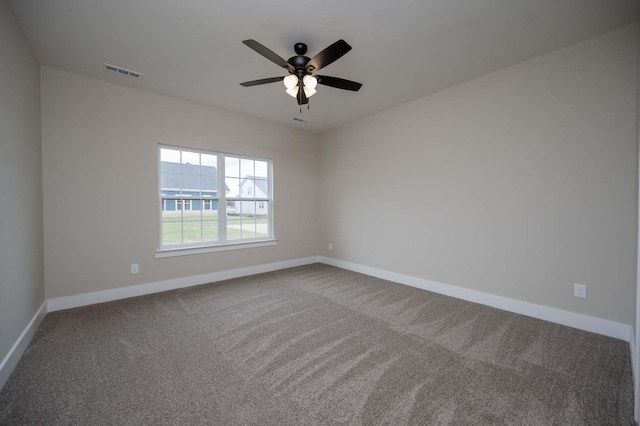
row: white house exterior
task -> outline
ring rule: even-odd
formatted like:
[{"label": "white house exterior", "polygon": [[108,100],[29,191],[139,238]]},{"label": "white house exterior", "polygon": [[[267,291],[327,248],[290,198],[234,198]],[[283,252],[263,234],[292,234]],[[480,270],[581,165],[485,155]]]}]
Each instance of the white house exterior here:
[{"label": "white house exterior", "polygon": [[[241,182],[236,191],[232,191],[226,194],[227,202],[227,214],[231,215],[254,216],[268,215],[268,181],[265,179],[257,178],[253,176],[246,176]],[[240,200],[231,200],[235,198]]]}]

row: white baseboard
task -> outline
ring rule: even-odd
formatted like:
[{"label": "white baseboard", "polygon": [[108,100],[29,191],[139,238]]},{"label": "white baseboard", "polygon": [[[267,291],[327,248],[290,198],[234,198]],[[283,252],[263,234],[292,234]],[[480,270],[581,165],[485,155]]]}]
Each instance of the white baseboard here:
[{"label": "white baseboard", "polygon": [[[46,314],[50,312],[176,289],[295,267],[319,262],[371,276],[457,298],[571,327],[620,339],[630,343],[631,359],[636,360],[635,335],[631,326],[624,324],[503,297],[375,268],[321,256],[310,257],[241,268],[133,286],[46,300],[41,306],[0,365],[0,389],[3,387],[25,350]],[[633,363],[633,377],[637,380],[635,363]]]},{"label": "white baseboard", "polygon": [[632,327],[626,324],[611,321],[517,300],[441,283],[344,261],[326,257],[319,255],[319,261],[326,264],[387,280],[449,296],[536,318],[563,325],[623,340],[629,342],[631,338]]},{"label": "white baseboard", "polygon": [[637,366],[636,366],[634,361],[636,356],[636,348],[637,350],[635,343],[636,342],[634,328],[630,326],[629,329],[629,336],[627,340],[628,340],[630,348],[630,351],[632,375],[634,379],[634,384],[637,372],[636,370]]},{"label": "white baseboard", "polygon": [[240,268],[194,276],[187,277],[131,286],[52,299],[48,299],[48,311],[50,312],[117,300],[198,285],[257,274],[319,262],[317,255],[310,257]]},{"label": "white baseboard", "polygon": [[0,388],[1,390],[10,376],[35,333],[47,312],[47,302],[44,301],[29,323],[0,364]]},{"label": "white baseboard", "polygon": [[52,299],[48,300],[48,312],[78,307],[198,285],[262,273],[319,262],[406,285],[528,316],[579,329],[616,338],[629,342],[632,338],[632,327],[628,325],[553,308],[432,281],[322,256],[312,256],[304,258],[247,267],[169,280]]},{"label": "white baseboard", "polygon": [[629,337],[629,341],[631,361],[631,366],[633,382],[634,396],[634,418],[637,422],[639,417],[640,401],[640,377],[638,377],[638,367],[637,363],[638,361],[636,357],[638,355],[637,351],[636,342],[636,338],[635,334],[634,327],[630,327]]}]

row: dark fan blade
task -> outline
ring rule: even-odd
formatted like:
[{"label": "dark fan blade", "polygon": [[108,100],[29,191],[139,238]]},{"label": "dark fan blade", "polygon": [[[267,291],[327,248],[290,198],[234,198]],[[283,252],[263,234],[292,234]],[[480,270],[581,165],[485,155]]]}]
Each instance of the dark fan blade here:
[{"label": "dark fan blade", "polygon": [[362,87],[363,84],[352,81],[340,78],[328,76],[315,75],[319,84],[326,85],[332,87],[346,90],[357,91]]},{"label": "dark fan blade", "polygon": [[284,77],[271,77],[273,78],[269,78],[257,80],[241,83],[239,84],[245,87],[248,87],[258,85],[271,83],[281,81],[283,81]]},{"label": "dark fan blade", "polygon": [[293,67],[284,59],[275,53],[253,39],[243,41],[243,43],[264,57],[268,59],[276,64],[281,67],[285,68],[289,70],[294,71]]},{"label": "dark fan blade", "polygon": [[299,89],[297,97],[298,105],[304,105],[309,103],[308,99],[302,87],[299,87]]},{"label": "dark fan blade", "polygon": [[352,49],[348,43],[341,39],[339,40],[322,51],[310,60],[306,65],[307,71],[312,72],[316,71],[332,63],[344,55]]}]

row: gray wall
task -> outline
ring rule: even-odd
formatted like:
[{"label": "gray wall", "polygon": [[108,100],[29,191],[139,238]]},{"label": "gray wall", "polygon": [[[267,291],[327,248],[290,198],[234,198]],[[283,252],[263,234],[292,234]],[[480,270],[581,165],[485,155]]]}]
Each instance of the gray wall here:
[{"label": "gray wall", "polygon": [[[337,259],[628,324],[634,324],[637,221],[637,178],[636,93],[637,26],[633,25],[542,56],[347,125],[323,135],[321,160],[323,218],[318,252]],[[588,284],[587,300],[573,298],[573,283]],[[334,251],[326,249],[331,241]]]},{"label": "gray wall", "polygon": [[[317,236],[317,195],[319,190],[318,135],[159,95],[42,67],[42,150],[43,154],[45,275],[47,299],[185,277],[317,255],[315,243]],[[154,258],[159,231],[158,168],[158,144],[176,145],[273,159],[276,246],[158,259]],[[139,263],[140,274],[130,275],[131,263]]]},{"label": "gray wall", "polygon": [[40,85],[39,66],[8,2],[1,0],[0,5],[0,361],[5,357],[44,300],[42,186],[40,130]]}]

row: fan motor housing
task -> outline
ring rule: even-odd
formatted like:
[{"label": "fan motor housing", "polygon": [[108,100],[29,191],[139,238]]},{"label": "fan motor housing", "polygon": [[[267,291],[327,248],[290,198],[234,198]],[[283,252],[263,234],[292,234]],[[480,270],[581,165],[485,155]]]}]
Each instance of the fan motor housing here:
[{"label": "fan motor housing", "polygon": [[310,60],[310,58],[302,55],[298,55],[298,56],[291,57],[287,62],[295,68],[302,68],[304,69],[306,65]]},{"label": "fan motor housing", "polygon": [[306,64],[310,61],[309,57],[304,56],[307,51],[307,45],[304,43],[295,43],[294,50],[298,56],[294,56],[288,59],[288,63],[295,68],[295,74],[300,78],[304,76],[307,73],[305,69],[306,68]]}]

